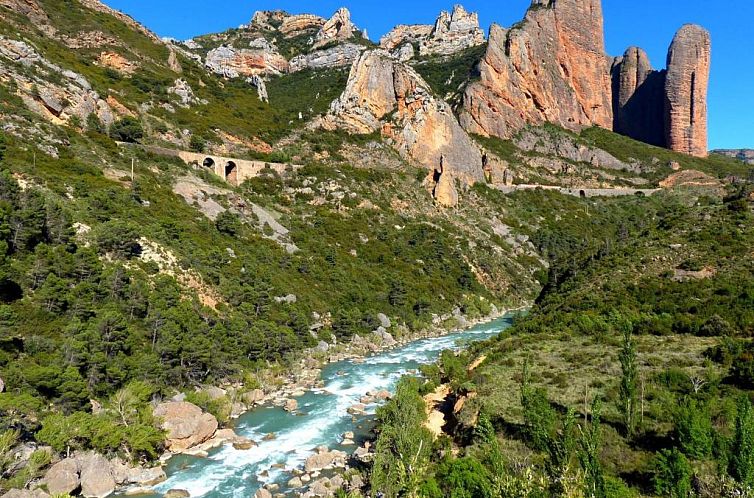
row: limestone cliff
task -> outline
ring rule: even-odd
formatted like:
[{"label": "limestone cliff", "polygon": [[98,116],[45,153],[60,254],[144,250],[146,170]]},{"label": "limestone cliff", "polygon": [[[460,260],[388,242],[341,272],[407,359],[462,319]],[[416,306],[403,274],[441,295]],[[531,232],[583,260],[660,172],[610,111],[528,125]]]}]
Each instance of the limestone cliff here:
[{"label": "limestone cliff", "polygon": [[605,55],[601,4],[599,0],[535,0],[521,24],[509,30],[496,26],[491,27],[488,50],[480,64],[481,80],[468,87],[464,97],[462,123],[470,132],[507,138],[526,125],[551,122],[570,129],[596,124],[608,128],[612,127],[612,98],[610,75],[611,59]]},{"label": "limestone cliff", "polygon": [[320,125],[327,129],[344,129],[352,133],[364,134],[379,131],[392,142],[396,149],[405,157],[418,163],[432,172],[436,199],[443,205],[452,206],[457,203],[456,180],[469,185],[484,179],[481,151],[460,126],[448,104],[433,97],[426,82],[411,68],[399,62],[382,50],[373,50],[363,54],[353,65],[346,89],[339,99],[333,103],[329,112],[321,121]]}]

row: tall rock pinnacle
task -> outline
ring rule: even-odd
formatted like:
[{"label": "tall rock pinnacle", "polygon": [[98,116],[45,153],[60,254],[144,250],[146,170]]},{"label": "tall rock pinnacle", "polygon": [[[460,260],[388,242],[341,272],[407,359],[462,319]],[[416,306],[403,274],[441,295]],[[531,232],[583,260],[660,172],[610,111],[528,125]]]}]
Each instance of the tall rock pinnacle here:
[{"label": "tall rock pinnacle", "polygon": [[711,50],[711,41],[709,33],[698,25],[685,25],[675,35],[668,54],[665,93],[665,122],[667,146],[674,150],[701,157],[707,157],[707,94],[710,68]]},{"label": "tall rock pinnacle", "polygon": [[601,0],[534,0],[523,23],[507,30],[495,25],[491,28],[488,49],[480,65],[481,81],[469,86],[465,94],[462,121],[466,128],[475,133],[507,138],[527,124],[550,122],[572,129],[582,126],[597,125],[611,129],[613,122],[612,94],[610,76],[611,59],[605,55]]}]

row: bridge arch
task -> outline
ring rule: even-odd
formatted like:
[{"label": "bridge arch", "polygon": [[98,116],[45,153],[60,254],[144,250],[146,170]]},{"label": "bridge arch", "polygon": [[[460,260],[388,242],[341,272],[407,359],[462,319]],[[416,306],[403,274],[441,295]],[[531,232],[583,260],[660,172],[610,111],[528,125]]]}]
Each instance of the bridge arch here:
[{"label": "bridge arch", "polygon": [[207,157],[203,160],[202,165],[207,168],[214,169],[215,165],[215,161],[211,157]]},{"label": "bridge arch", "polygon": [[228,161],[225,166],[224,173],[225,180],[230,183],[234,185],[238,185],[238,167],[234,161]]}]

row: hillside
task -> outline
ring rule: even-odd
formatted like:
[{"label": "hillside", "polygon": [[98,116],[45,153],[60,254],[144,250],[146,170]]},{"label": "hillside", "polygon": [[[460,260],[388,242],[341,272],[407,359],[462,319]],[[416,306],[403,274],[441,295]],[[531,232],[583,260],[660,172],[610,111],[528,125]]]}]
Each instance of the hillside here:
[{"label": "hillside", "polygon": [[[609,474],[648,494],[647,458],[666,441],[674,418],[663,410],[687,392],[659,382],[682,382],[675,366],[698,376],[709,370],[700,400],[719,400],[724,408],[749,385],[726,383],[724,372],[746,377],[745,366],[730,362],[748,354],[750,327],[750,165],[722,155],[700,157],[647,144],[584,121],[580,127],[534,119],[503,134],[468,127],[468,95],[485,82],[483,69],[497,49],[480,28],[477,16],[460,7],[441,13],[435,25],[399,26],[376,44],[354,25],[346,8],[328,18],[277,11],[257,12],[246,26],[185,41],[165,40],[97,0],[0,0],[0,490],[5,498],[42,498],[59,493],[103,498],[125,483],[143,490],[164,478],[160,457],[216,441],[234,417],[263,402],[287,403],[281,394],[316,386],[317,367],[353,351],[373,351],[422,336],[441,334],[514,308],[536,306],[507,336],[474,349],[463,361],[488,357],[468,378],[453,378],[447,369],[427,373],[433,383],[448,381],[459,396],[477,395],[458,416],[458,430],[440,442],[473,457],[472,428],[486,410],[513,467],[520,456],[538,476],[546,459],[519,436],[520,410],[510,382],[530,355],[533,384],[550,388],[548,399],[562,408],[580,408],[581,385],[568,379],[577,364],[579,383],[588,377],[605,400],[604,422],[620,427],[614,403],[615,379],[599,377],[615,370],[615,358],[592,364],[617,344],[612,319],[616,308],[634,324],[640,347],[657,355],[644,360],[657,404],[649,406],[645,443],[611,433],[604,461]],[[171,404],[186,402],[194,433],[177,439]],[[435,450],[427,458],[427,483],[443,484]],[[697,457],[704,479],[721,449]],[[714,408],[710,416],[725,434],[730,413]],[[718,341],[734,353],[718,348],[714,365],[702,358]],[[251,442],[228,436],[234,445],[251,447]],[[447,496],[427,487],[426,496]],[[636,459],[622,461],[626,447]]]},{"label": "hillside", "polygon": [[[398,409],[446,382],[451,389],[446,406],[444,431],[412,481],[403,481],[397,486],[417,486],[425,496],[447,496],[438,490],[449,488],[477,496],[556,494],[582,496],[582,486],[599,496],[729,496],[751,488],[749,453],[741,445],[742,432],[752,426],[750,362],[752,316],[751,201],[746,190],[719,201],[675,194],[644,201],[619,201],[610,209],[619,227],[592,251],[573,252],[550,269],[550,277],[532,310],[509,331],[486,343],[477,344],[460,357],[445,356],[438,366],[425,371],[429,380],[404,386],[404,398],[397,400]],[[390,436],[385,428],[401,422],[384,414],[377,448],[389,446]],[[395,491],[380,474],[372,474],[372,488]],[[424,438],[421,425],[414,425],[410,445]],[[389,469],[392,464],[386,459],[377,465]]]}]

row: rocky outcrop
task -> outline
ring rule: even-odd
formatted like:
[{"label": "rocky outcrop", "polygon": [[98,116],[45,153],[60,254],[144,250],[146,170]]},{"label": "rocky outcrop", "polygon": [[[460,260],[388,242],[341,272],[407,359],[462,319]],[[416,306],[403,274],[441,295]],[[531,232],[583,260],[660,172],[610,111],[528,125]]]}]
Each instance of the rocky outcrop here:
[{"label": "rocky outcrop", "polygon": [[613,67],[614,131],[651,144],[666,147],[679,152],[704,157],[707,153],[707,106],[706,102],[710,63],[710,36],[704,29],[698,26],[686,25],[678,31],[669,50],[667,70],[653,71],[644,50],[634,47],[629,48],[622,58],[617,58]]},{"label": "rocky outcrop", "polygon": [[451,13],[443,11],[438,18],[430,36],[420,44],[419,51],[422,56],[441,55],[450,55],[484,43],[485,39],[484,33],[479,25],[478,13],[469,13],[460,5],[456,5]]},{"label": "rocky outcrop", "polygon": [[667,71],[653,71],[645,51],[633,46],[620,57],[613,59],[605,54],[601,0],[534,0],[523,22],[508,30],[495,25],[491,28],[488,48],[479,66],[481,79],[467,87],[461,113],[461,124],[470,132],[509,139],[528,124],[554,123],[568,129],[577,130],[586,126],[598,126],[618,132],[648,143],[699,156],[706,155],[707,127],[707,107],[706,102],[710,57],[710,36],[702,27],[686,25],[678,32],[669,51]]},{"label": "rocky outcrop", "polygon": [[261,76],[257,75],[253,75],[246,80],[249,84],[256,88],[259,100],[263,102],[269,102],[269,97],[265,81]]},{"label": "rocky outcrop", "polygon": [[665,146],[664,115],[664,107],[663,94],[665,82],[665,73],[652,70],[648,56],[643,49],[636,47],[629,47],[622,57],[616,58],[612,70],[613,78],[614,131],[653,145]]},{"label": "rocky outcrop", "polygon": [[189,107],[200,104],[206,104],[206,101],[196,97],[191,87],[187,81],[183,79],[177,79],[172,87],[167,90],[168,94],[175,95],[179,100],[179,104],[183,107]]},{"label": "rocky outcrop", "polygon": [[479,26],[478,14],[468,12],[460,5],[456,5],[452,12],[442,11],[434,25],[399,25],[380,39],[380,47],[386,50],[391,51],[402,60],[409,60],[414,54],[412,49],[410,58],[407,47],[418,46],[420,56],[430,56],[437,55],[448,56],[485,43],[484,31]]},{"label": "rocky outcrop", "polygon": [[611,95],[610,67],[613,61],[605,55],[602,12],[600,0],[535,0],[522,23],[508,31],[496,25],[491,28],[488,49],[479,67],[481,80],[469,86],[464,96],[462,123],[467,130],[483,135],[508,138],[527,124],[555,123],[569,129],[592,125],[612,128],[613,117]]},{"label": "rocky outcrop", "polygon": [[172,401],[160,404],[154,409],[154,416],[161,419],[161,428],[167,432],[166,446],[172,451],[177,452],[183,451],[209,440],[214,434],[218,427],[217,419],[211,414],[202,412],[201,408],[191,403]]},{"label": "rocky outcrop", "polygon": [[[0,7],[4,7],[21,15],[26,17],[37,27],[49,36],[55,36],[56,30],[50,23],[49,18],[44,10],[36,0],[0,0]],[[0,11],[0,18],[4,18],[2,11]]]},{"label": "rocky outcrop", "polygon": [[364,46],[351,43],[344,43],[328,49],[315,51],[307,54],[303,54],[295,57],[290,61],[290,71],[295,72],[307,69],[320,69],[349,66],[354,62],[365,49]]},{"label": "rocky outcrop", "polygon": [[[747,164],[754,164],[754,150],[750,149],[719,149],[717,150],[713,150],[712,153],[736,159],[743,162]],[[0,393],[2,390],[0,387]]]},{"label": "rocky outcrop", "polygon": [[417,45],[429,38],[434,28],[432,25],[398,25],[380,39],[380,47],[388,51],[392,51],[405,44],[413,45]]},{"label": "rocky outcrop", "polygon": [[325,25],[326,21],[324,18],[311,14],[291,15],[283,11],[277,10],[273,11],[256,11],[249,26],[252,29],[271,31],[279,30],[286,38],[292,38],[307,34],[313,35],[317,32]]},{"label": "rocky outcrop", "polygon": [[54,124],[67,124],[74,115],[81,123],[85,123],[88,117],[93,114],[107,127],[114,121],[113,113],[108,103],[99,96],[83,76],[70,70],[66,70],[52,63],[38,54],[33,48],[23,41],[13,40],[0,36],[0,58],[3,62],[0,66],[0,80],[11,79],[18,85],[20,97],[28,108]]},{"label": "rocky outcrop", "polygon": [[97,60],[97,64],[103,67],[109,68],[125,74],[133,74],[138,69],[139,65],[136,63],[129,60],[117,52],[105,51],[100,54]]},{"label": "rocky outcrop", "polygon": [[205,65],[210,71],[227,78],[249,77],[255,75],[275,75],[287,72],[289,68],[288,61],[271,46],[267,44],[264,48],[238,49],[228,46],[222,46],[209,51],[206,56]]},{"label": "rocky outcrop", "polygon": [[670,149],[701,157],[707,157],[707,93],[710,68],[711,42],[709,33],[698,25],[684,25],[675,36],[668,54],[666,83],[665,88],[665,121],[667,145]]},{"label": "rocky outcrop", "polygon": [[365,134],[380,131],[404,157],[414,161],[427,169],[433,179],[433,188],[442,183],[438,200],[449,206],[455,205],[457,198],[454,194],[456,179],[467,186],[484,179],[481,152],[465,131],[461,128],[448,104],[433,97],[426,82],[411,68],[397,61],[382,49],[364,53],[352,66],[346,90],[331,106],[330,111],[319,124],[327,129],[344,129],[352,133]]},{"label": "rocky outcrop", "polygon": [[74,491],[80,487],[79,471],[79,464],[75,459],[67,458],[57,463],[50,468],[45,475],[44,482],[47,486],[48,491],[53,495],[66,494],[72,495]]},{"label": "rocky outcrop", "polygon": [[350,11],[345,8],[340,8],[322,27],[315,37],[314,49],[320,48],[333,41],[344,41],[350,39],[355,33],[359,31],[357,27],[352,23]]}]

